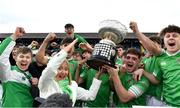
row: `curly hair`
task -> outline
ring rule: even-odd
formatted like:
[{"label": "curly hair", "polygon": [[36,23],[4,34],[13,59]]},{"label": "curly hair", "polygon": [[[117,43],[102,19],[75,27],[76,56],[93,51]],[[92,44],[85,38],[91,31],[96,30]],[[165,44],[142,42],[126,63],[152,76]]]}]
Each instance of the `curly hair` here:
[{"label": "curly hair", "polygon": [[168,25],[168,27],[166,27],[163,29],[162,30],[160,33],[160,36],[164,36],[166,33],[170,33],[175,32],[180,34],[180,27],[175,25]]}]

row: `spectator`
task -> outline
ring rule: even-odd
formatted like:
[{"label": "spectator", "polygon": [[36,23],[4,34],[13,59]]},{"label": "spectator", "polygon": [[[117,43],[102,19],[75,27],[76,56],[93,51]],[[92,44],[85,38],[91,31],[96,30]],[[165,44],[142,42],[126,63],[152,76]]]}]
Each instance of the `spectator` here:
[{"label": "spectator", "polygon": [[12,66],[16,65],[16,61],[15,61],[17,50],[18,52],[18,48],[24,46],[22,43],[16,43],[16,44],[13,49],[10,55],[9,59],[10,63]]},{"label": "spectator", "polygon": [[80,51],[75,50],[75,51],[72,56],[74,60],[79,61],[83,60],[82,59],[82,55]]},{"label": "spectator", "polygon": [[145,105],[145,96],[144,94],[149,86],[149,84],[148,80],[144,77],[143,77],[138,81],[137,82],[133,79],[133,75],[134,71],[145,71],[142,69],[138,69],[138,65],[140,64],[141,56],[140,52],[139,52],[135,49],[131,48],[127,50],[125,56],[125,63],[123,60],[123,64],[124,62],[126,66],[126,73],[122,75],[117,72],[119,72],[119,68],[113,68],[109,66],[106,65],[104,68],[106,68],[109,74],[110,75],[113,82],[116,93],[116,98],[114,98],[115,105],[118,107],[132,107],[132,105]]},{"label": "spectator", "polygon": [[78,38],[78,42],[81,43],[82,42],[83,43],[87,43],[87,42],[83,37],[79,35],[74,33],[74,26],[71,24],[69,23],[64,26],[65,28],[65,32],[67,36],[73,38],[74,39]]},{"label": "spectator", "polygon": [[117,58],[116,62],[121,65],[122,63],[122,61],[123,57],[122,59],[123,55],[123,54],[125,51],[124,52],[124,47],[120,44],[119,43],[116,47],[117,51]]},{"label": "spectator", "polygon": [[[45,39],[44,40],[39,49],[37,54],[36,55],[36,59],[38,63],[45,65],[47,65],[48,61],[49,61],[49,57],[45,55],[46,46],[47,47],[49,42],[53,40],[57,37],[56,34],[52,33],[49,33]],[[77,61],[73,59],[72,60],[72,55],[74,51],[74,49],[72,52],[68,53],[67,58],[70,66],[70,70],[73,81],[74,79],[76,70],[78,65],[78,61]],[[63,39],[60,44],[60,49],[64,48],[65,47],[74,41],[73,40],[71,37],[67,37]]]},{"label": "spectator", "polygon": [[[162,30],[160,34],[159,35],[163,37],[164,43],[166,50],[163,49],[156,44],[139,31],[138,27],[136,22],[131,22],[130,25],[130,27],[136,35],[139,40],[140,41],[141,41],[144,47],[149,51],[155,55],[158,55],[158,60],[156,61],[155,68],[155,72],[154,70],[153,76],[147,75],[145,76],[148,77],[153,81],[154,81],[154,85],[155,84],[162,82],[163,83],[163,87],[162,91],[163,95],[163,101],[165,101],[164,106],[180,106],[180,92],[179,94],[180,88],[180,78],[179,73],[180,67],[179,63],[180,53],[180,27],[174,25],[170,25]],[[144,71],[143,74],[145,75]]]},{"label": "spectator", "polygon": [[16,54],[15,61],[16,61],[16,65],[12,67],[9,61],[9,57],[12,50],[15,45],[15,40],[18,38],[23,36],[25,32],[24,29],[25,28],[17,27],[15,31],[15,33],[3,41],[0,46],[0,57],[1,79],[3,87],[3,95],[2,106],[5,107],[32,107],[33,100],[30,92],[31,82],[33,86],[34,85],[37,85],[38,81],[37,78],[33,78],[29,72],[27,70],[31,62],[32,58],[32,52],[29,48],[25,47],[23,47],[19,48]]},{"label": "spectator", "polygon": [[69,23],[64,26],[66,35],[69,37],[74,38],[72,39],[77,39],[78,37],[78,44],[75,45],[75,49],[80,50],[82,52],[81,46],[79,49],[79,47],[80,43],[90,45],[83,37],[84,36],[82,36],[78,34],[74,33],[74,26],[71,24]]},{"label": "spectator", "polygon": [[[148,77],[147,77],[151,83],[149,88],[148,89],[146,93],[147,95],[146,101],[146,105],[151,106],[159,106],[163,105],[163,103],[161,99],[162,95],[162,82],[159,84],[153,84],[153,81]],[[144,74],[145,72],[144,76],[146,77],[146,74],[150,74],[148,75],[153,76],[153,74],[155,67],[156,62],[158,59],[158,57],[154,55],[149,51],[147,51],[148,55],[147,53],[146,55],[142,60],[144,70],[145,68]],[[160,37],[156,36],[152,36],[148,39],[150,39],[156,44],[160,47],[161,47],[162,43],[162,41]],[[139,74],[138,72],[139,72],[141,71],[137,71],[137,73],[135,71],[135,76]],[[137,78],[136,80],[138,80]]]},{"label": "spectator", "polygon": [[93,81],[93,83],[89,90],[86,90],[80,87],[79,88],[77,84],[75,81],[71,81],[71,74],[69,70],[69,68],[70,68],[67,60],[66,59],[66,58],[69,52],[71,55],[74,49],[74,46],[77,41],[77,39],[65,47],[58,53],[54,56],[50,60],[47,65],[47,66],[43,72],[41,77],[40,78],[38,88],[39,86],[40,92],[40,97],[45,98],[46,98],[54,93],[67,93],[71,97],[74,106],[76,99],[85,100],[94,100],[95,98],[101,83],[102,82],[96,79],[97,78],[99,78],[100,72],[98,72],[96,77]]}]

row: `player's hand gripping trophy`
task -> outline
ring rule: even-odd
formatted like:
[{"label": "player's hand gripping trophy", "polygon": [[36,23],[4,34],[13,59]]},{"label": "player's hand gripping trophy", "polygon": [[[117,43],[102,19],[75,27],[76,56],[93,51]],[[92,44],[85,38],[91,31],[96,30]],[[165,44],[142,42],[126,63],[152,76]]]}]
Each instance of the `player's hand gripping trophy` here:
[{"label": "player's hand gripping trophy", "polygon": [[112,67],[115,67],[115,62],[117,57],[115,56],[117,55],[116,44],[121,43],[119,42],[123,41],[123,40],[127,33],[127,30],[125,26],[118,21],[116,20],[105,20],[101,22],[100,23],[100,28],[98,32],[98,36],[100,36],[102,40],[94,46],[94,50],[93,50],[91,58],[87,61],[87,63],[88,65],[96,70],[98,70],[104,65],[108,65]]}]

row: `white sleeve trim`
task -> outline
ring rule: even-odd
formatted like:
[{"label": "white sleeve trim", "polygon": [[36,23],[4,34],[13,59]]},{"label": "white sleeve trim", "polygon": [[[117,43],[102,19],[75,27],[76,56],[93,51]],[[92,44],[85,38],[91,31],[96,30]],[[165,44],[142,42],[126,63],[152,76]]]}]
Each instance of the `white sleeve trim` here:
[{"label": "white sleeve trim", "polygon": [[136,98],[137,98],[143,94],[143,91],[139,88],[138,87],[133,85],[133,86],[130,87],[128,91],[129,91],[134,94]]},{"label": "white sleeve trim", "polygon": [[68,86],[71,88],[72,92],[72,99],[73,105],[72,105],[73,107],[76,101],[77,95],[78,86],[76,82],[75,81],[71,81],[71,85]]},{"label": "white sleeve trim", "polygon": [[97,94],[100,87],[102,81],[98,80],[99,79],[94,78],[91,86],[89,90],[85,90],[84,88],[78,87],[77,99],[80,100],[88,101],[91,100],[91,101],[95,100]]}]

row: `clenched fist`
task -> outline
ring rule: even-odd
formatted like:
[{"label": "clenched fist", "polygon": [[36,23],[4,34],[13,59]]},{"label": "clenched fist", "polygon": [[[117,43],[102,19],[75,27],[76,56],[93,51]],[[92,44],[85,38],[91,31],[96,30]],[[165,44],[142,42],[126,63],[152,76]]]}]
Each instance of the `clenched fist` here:
[{"label": "clenched fist", "polygon": [[54,33],[49,33],[45,39],[46,42],[49,42],[57,38],[56,34]]},{"label": "clenched fist", "polygon": [[22,37],[25,33],[25,31],[23,27],[16,27],[16,29],[12,36],[12,39],[15,40],[18,38]]},{"label": "clenched fist", "polygon": [[136,22],[131,21],[129,26],[131,30],[135,33],[139,32],[138,27]]}]

